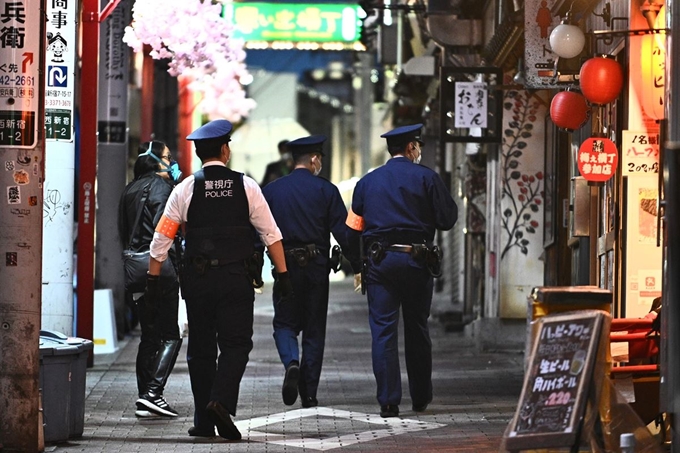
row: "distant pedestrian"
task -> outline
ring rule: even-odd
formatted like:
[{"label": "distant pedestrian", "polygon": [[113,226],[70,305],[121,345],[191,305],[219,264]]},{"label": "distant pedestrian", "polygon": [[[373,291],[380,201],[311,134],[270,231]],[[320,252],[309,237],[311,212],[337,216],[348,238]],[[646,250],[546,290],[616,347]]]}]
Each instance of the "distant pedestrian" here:
[{"label": "distant pedestrian", "polygon": [[[178,328],[179,284],[176,271],[176,251],[173,246],[170,250],[170,259],[164,263],[163,277],[160,282],[160,300],[155,304],[149,304],[142,293],[126,294],[126,300],[134,300],[141,329],[141,337],[136,362],[138,394],[136,416],[145,417],[156,415],[176,417],[177,413],[167,402],[163,395],[165,386],[175,364],[182,342]],[[152,141],[140,144],[139,155],[134,166],[134,180],[126,186],[120,199],[118,220],[119,236],[138,252],[144,252],[149,250],[153,235],[175,183],[182,175],[173,159],[169,149],[162,141]],[[140,267],[141,274],[146,271]],[[143,281],[144,275],[138,277]]]},{"label": "distant pedestrian", "polygon": [[405,357],[412,407],[415,412],[423,412],[432,400],[432,355],[428,324],[433,290],[433,275],[438,275],[440,266],[439,249],[433,245],[435,229],[447,230],[453,227],[457,219],[457,207],[448,189],[437,173],[427,167],[419,165],[422,145],[420,136],[422,123],[395,129],[380,136],[386,139],[391,158],[387,163],[362,177],[355,187],[347,223],[362,239],[366,266],[363,282],[368,296],[369,320],[372,337],[372,358],[381,418],[398,416],[402,394],[398,347],[398,331],[400,308],[403,314]]},{"label": "distant pedestrian", "polygon": [[260,185],[263,188],[271,182],[281,177],[288,175],[293,169],[294,165],[292,155],[287,146],[289,142],[286,138],[277,144],[278,151],[280,156],[279,160],[269,163],[266,168],[264,176]]},{"label": "distant pedestrian", "polygon": [[[329,259],[331,233],[343,249],[349,251],[347,236],[349,230],[345,223],[347,211],[336,186],[318,175],[322,169],[323,147],[326,137],[320,134],[297,139],[288,143],[294,162],[294,170],[287,176],[280,178],[264,187],[263,193],[282,232],[287,266],[295,294],[294,298],[283,299],[276,293],[273,298],[274,308],[274,337],[279,356],[286,370],[282,391],[283,402],[287,405],[294,404],[299,393],[303,408],[318,406],[317,393],[321,372],[324,352],[329,290],[329,274],[331,267]],[[357,253],[353,262],[356,272],[361,268]],[[299,351],[298,336],[301,332],[302,356]]]},{"label": "distant pedestrian", "polygon": [[232,153],[229,144],[233,126],[228,120],[214,120],[192,132],[186,139],[195,141],[196,153],[204,166],[178,185],[170,196],[152,242],[147,292],[155,293],[159,272],[175,233],[183,223],[185,228],[185,253],[180,272],[182,290],[187,306],[189,333],[187,358],[194,401],[194,425],[189,431],[189,436],[214,437],[216,425],[220,437],[237,441],[241,434],[230,417],[236,415],[240,383],[253,345],[254,290],[252,280],[247,270],[247,262],[254,254],[253,228],[258,231],[260,239],[267,247],[276,270],[274,292],[282,297],[291,297],[292,289],[286,267],[280,232],[257,183],[250,178],[226,167]]}]

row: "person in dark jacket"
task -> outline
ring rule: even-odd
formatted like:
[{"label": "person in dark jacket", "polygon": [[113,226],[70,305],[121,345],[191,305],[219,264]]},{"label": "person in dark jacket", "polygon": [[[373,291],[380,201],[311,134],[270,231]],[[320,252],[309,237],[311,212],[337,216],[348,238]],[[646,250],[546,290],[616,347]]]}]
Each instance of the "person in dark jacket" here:
[{"label": "person in dark jacket", "polygon": [[[285,375],[282,391],[283,402],[287,405],[294,404],[299,393],[303,408],[318,406],[317,394],[324,352],[329,289],[329,273],[330,233],[345,250],[349,250],[347,239],[348,228],[345,224],[347,211],[336,186],[318,175],[322,167],[323,147],[326,137],[321,134],[297,139],[288,143],[295,165],[293,172],[264,186],[263,193],[282,232],[287,265],[292,281],[295,298],[284,300],[274,294],[274,338],[280,358],[285,368]],[[351,261],[356,272],[361,268],[357,254]],[[298,336],[302,332],[302,357],[299,352]]]},{"label": "person in dark jacket", "polygon": [[415,412],[424,412],[432,400],[432,356],[428,322],[433,291],[433,276],[439,275],[440,251],[433,243],[436,230],[450,230],[457,220],[457,207],[447,187],[437,173],[426,167],[419,165],[422,145],[420,135],[422,123],[395,129],[381,136],[386,139],[391,158],[387,163],[362,177],[355,187],[347,225],[356,232],[350,237],[361,236],[367,263],[363,283],[368,296],[369,320],[372,337],[372,359],[381,418],[399,416],[399,405],[402,397],[398,345],[399,311],[403,312],[405,357],[412,407]]},{"label": "person in dark jacket", "polygon": [[[169,406],[163,395],[166,383],[173,368],[182,343],[178,323],[179,283],[173,262],[167,261],[162,284],[162,303],[153,310],[147,311],[143,293],[129,294],[125,296],[136,301],[141,330],[141,337],[136,362],[138,394],[136,415],[141,418],[155,415],[177,417],[177,412]],[[118,226],[121,240],[128,241],[133,248],[140,252],[149,250],[155,228],[163,212],[167,200],[174,186],[174,179],[181,175],[168,147],[162,141],[153,141],[140,144],[140,153],[134,165],[134,180],[127,185],[122,194],[119,205]],[[135,221],[142,202],[141,215],[134,237],[130,237],[133,232]],[[174,260],[174,249],[171,258]]]},{"label": "person in dark jacket", "polygon": [[292,171],[294,165],[292,155],[288,147],[289,140],[285,139],[279,142],[277,146],[280,156],[279,160],[269,163],[266,168],[264,176],[260,185],[263,188],[272,181],[287,175]]},{"label": "person in dark jacket", "polygon": [[191,133],[186,139],[194,141],[197,155],[203,164],[201,169],[181,182],[171,194],[152,240],[146,291],[147,303],[159,303],[159,275],[176,232],[183,223],[185,228],[185,251],[180,273],[183,295],[186,301],[189,327],[187,359],[194,401],[194,426],[189,429],[189,436],[214,437],[216,427],[220,436],[233,441],[242,438],[231,417],[236,415],[240,383],[253,346],[254,296],[253,278],[249,271],[249,262],[254,253],[253,228],[259,233],[259,238],[267,247],[276,270],[276,279],[273,290],[283,298],[292,297],[292,286],[287,272],[280,232],[258,185],[253,179],[226,166],[232,153],[229,144],[233,126],[228,120],[213,120]]}]

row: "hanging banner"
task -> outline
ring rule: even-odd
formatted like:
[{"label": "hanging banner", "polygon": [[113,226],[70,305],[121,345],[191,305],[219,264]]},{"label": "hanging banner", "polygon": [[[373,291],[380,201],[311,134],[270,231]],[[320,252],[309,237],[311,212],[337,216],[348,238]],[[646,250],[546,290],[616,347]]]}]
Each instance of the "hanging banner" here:
[{"label": "hanging banner", "polygon": [[34,148],[37,143],[37,122],[39,107],[39,93],[37,86],[39,78],[40,34],[33,32],[41,27],[41,12],[38,4],[32,4],[31,8],[28,0],[0,0],[0,9],[2,28],[0,43],[0,121],[0,146],[8,146],[20,148]]},{"label": "hanging banner", "polygon": [[618,161],[618,154],[616,146],[611,140],[604,138],[596,138],[592,137],[585,140],[580,147],[578,154],[578,168],[580,173],[587,181],[596,182],[607,182],[616,172]]}]

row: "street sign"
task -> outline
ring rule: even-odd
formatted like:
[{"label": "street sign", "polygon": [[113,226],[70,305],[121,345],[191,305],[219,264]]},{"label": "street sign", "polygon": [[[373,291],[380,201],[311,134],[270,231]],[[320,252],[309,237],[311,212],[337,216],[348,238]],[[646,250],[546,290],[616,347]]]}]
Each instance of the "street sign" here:
[{"label": "street sign", "polygon": [[32,31],[41,29],[41,15],[39,3],[26,0],[0,0],[0,70],[0,144],[20,148],[34,148],[37,144],[37,121],[39,106],[39,91],[36,85],[39,81],[40,34]]},{"label": "street sign", "polygon": [[73,141],[73,123],[75,72],[75,60],[74,53],[76,49],[76,24],[77,2],[65,0],[53,0],[48,6],[46,28],[47,32],[46,57],[45,127],[47,140]]}]

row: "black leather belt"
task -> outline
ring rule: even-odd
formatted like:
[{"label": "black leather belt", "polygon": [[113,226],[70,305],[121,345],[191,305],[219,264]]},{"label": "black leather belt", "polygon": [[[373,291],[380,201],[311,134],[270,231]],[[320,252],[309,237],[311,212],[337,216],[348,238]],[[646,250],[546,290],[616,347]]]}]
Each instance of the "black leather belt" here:
[{"label": "black leather belt", "polygon": [[406,253],[412,253],[414,247],[412,245],[392,244],[393,245],[386,246],[385,249],[386,251],[390,251]]}]

